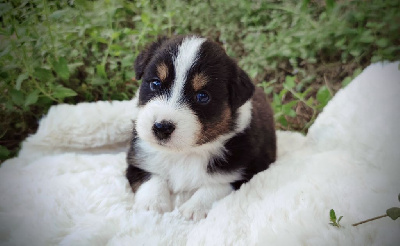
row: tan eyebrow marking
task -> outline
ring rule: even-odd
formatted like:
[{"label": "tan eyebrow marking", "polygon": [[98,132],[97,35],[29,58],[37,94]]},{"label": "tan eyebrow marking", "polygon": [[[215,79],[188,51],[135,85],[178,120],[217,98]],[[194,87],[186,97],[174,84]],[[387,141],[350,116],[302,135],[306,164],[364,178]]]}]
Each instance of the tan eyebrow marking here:
[{"label": "tan eyebrow marking", "polygon": [[192,82],[193,83],[193,87],[195,91],[197,91],[204,87],[207,83],[208,82],[207,75],[206,77],[203,73],[199,73],[195,75]]},{"label": "tan eyebrow marking", "polygon": [[166,64],[164,63],[160,63],[162,64],[157,65],[157,72],[159,77],[162,83],[167,77],[168,75],[168,68]]}]

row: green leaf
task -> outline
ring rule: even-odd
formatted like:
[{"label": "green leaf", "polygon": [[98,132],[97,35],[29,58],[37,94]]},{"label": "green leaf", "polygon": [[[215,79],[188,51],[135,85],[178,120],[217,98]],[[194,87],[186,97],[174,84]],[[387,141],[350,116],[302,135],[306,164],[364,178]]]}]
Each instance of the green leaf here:
[{"label": "green leaf", "polygon": [[19,106],[22,106],[24,103],[24,96],[22,92],[14,89],[10,90],[10,92],[11,98],[14,103],[15,104]]},{"label": "green leaf", "polygon": [[121,60],[121,66],[124,67],[132,67],[132,63],[133,65],[134,63],[135,58],[134,55],[130,54],[126,56]]},{"label": "green leaf", "polygon": [[150,18],[148,14],[146,13],[142,13],[141,15],[141,19],[144,24],[150,24]]},{"label": "green leaf", "polygon": [[333,0],[325,0],[326,5],[326,9],[329,11],[332,10],[335,5],[335,1]]},{"label": "green leaf", "polygon": [[23,73],[19,75],[16,81],[16,86],[14,87],[18,90],[22,89],[21,88],[21,85],[23,81],[27,79],[29,77],[28,74]]},{"label": "green leaf", "polygon": [[32,92],[28,94],[28,95],[25,100],[24,106],[28,106],[36,103],[38,100],[39,91],[37,90],[36,90]]},{"label": "green leaf", "polygon": [[356,58],[360,56],[362,52],[361,50],[352,50],[349,52],[353,57],[357,57]]},{"label": "green leaf", "polygon": [[391,207],[393,208],[389,208],[386,212],[387,215],[393,220],[395,220],[400,217],[400,208],[398,207]]},{"label": "green leaf", "polygon": [[270,87],[266,87],[264,88],[264,92],[265,94],[269,94],[272,93],[272,92],[274,88],[271,86]]},{"label": "green leaf", "polygon": [[121,34],[121,32],[113,32],[111,35],[112,40],[114,40],[118,38]]},{"label": "green leaf", "polygon": [[0,16],[4,16],[5,14],[11,10],[13,10],[13,7],[11,3],[1,3],[0,6]]},{"label": "green leaf", "polygon": [[296,84],[295,81],[295,77],[293,76],[286,76],[285,81],[285,86],[289,89],[293,88],[293,86],[294,88]]},{"label": "green leaf", "polygon": [[36,68],[33,73],[34,77],[43,82],[48,82],[53,79],[53,75],[51,71],[47,69],[41,68]]},{"label": "green leaf", "polygon": [[281,126],[287,127],[288,125],[288,123],[285,117],[283,116],[281,116],[278,120],[279,123],[283,125]]},{"label": "green leaf", "polygon": [[53,90],[52,94],[55,98],[59,99],[63,99],[67,97],[72,97],[77,95],[77,93],[73,90],[69,88],[67,88],[61,85],[57,85]]},{"label": "green leaf", "polygon": [[107,75],[105,70],[105,66],[101,64],[97,64],[99,65],[96,65],[96,71],[97,75],[98,75],[103,78],[107,78]]},{"label": "green leaf", "polygon": [[330,211],[330,219],[332,222],[336,222],[336,215],[334,210],[332,208]]},{"label": "green leaf", "polygon": [[276,106],[281,105],[281,100],[278,94],[274,93],[273,96],[273,102]]},{"label": "green leaf", "polygon": [[90,80],[89,83],[93,85],[103,85],[107,83],[109,81],[105,79],[97,76],[96,76]]},{"label": "green leaf", "polygon": [[289,91],[285,88],[281,90],[279,94],[279,98],[283,99],[283,98],[286,94],[286,93]]},{"label": "green leaf", "polygon": [[289,102],[283,105],[282,108],[282,112],[286,115],[292,117],[296,117],[296,112],[291,108],[294,106],[299,102],[296,100]]},{"label": "green leaf", "polygon": [[389,44],[390,46],[390,42],[389,40],[385,38],[380,38],[382,39],[378,39],[376,42],[376,45],[381,48],[384,48],[388,46]]},{"label": "green leaf", "polygon": [[340,216],[337,222],[339,223],[343,217],[344,216]]},{"label": "green leaf", "polygon": [[306,98],[306,97],[313,89],[314,88],[310,87],[307,89],[302,93],[300,93],[300,94],[302,98]]},{"label": "green leaf", "polygon": [[311,107],[312,107],[312,106],[314,102],[314,101],[313,97],[310,97],[306,102],[307,105]]},{"label": "green leaf", "polygon": [[0,53],[0,58],[4,56],[9,54],[11,50],[11,46],[6,46]]},{"label": "green leaf", "polygon": [[342,81],[342,87],[344,87],[348,85],[352,80],[352,77],[348,76]]},{"label": "green leaf", "polygon": [[11,151],[10,151],[4,146],[0,145],[0,159],[4,159],[3,160],[7,158],[11,153]]},{"label": "green leaf", "polygon": [[320,104],[321,109],[322,108],[325,107],[328,102],[331,98],[330,92],[326,86],[322,86],[318,91],[316,97]]},{"label": "green leaf", "polygon": [[60,10],[54,11],[51,15],[50,13],[49,18],[53,20],[57,20],[63,17],[68,11],[68,9],[62,9],[64,10]]},{"label": "green leaf", "polygon": [[53,63],[53,67],[56,72],[58,76],[65,80],[66,80],[69,78],[70,74],[67,62],[65,58],[64,57],[60,57],[58,61]]}]

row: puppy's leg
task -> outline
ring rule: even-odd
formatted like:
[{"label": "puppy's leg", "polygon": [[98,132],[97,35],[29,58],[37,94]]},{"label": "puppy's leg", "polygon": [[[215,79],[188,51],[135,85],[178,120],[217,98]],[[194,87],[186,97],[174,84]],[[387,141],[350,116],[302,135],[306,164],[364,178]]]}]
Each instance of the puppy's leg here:
[{"label": "puppy's leg", "polygon": [[150,179],[151,175],[150,173],[133,165],[128,165],[128,167],[126,171],[126,178],[127,178],[129,182],[133,192],[135,193],[140,186],[142,184],[146,181]]},{"label": "puppy's leg", "polygon": [[150,179],[141,184],[138,188],[135,194],[135,199],[134,210],[138,211],[145,210],[152,210],[161,213],[167,212],[172,210],[171,200],[170,193],[167,182],[161,178],[156,175],[151,175]]},{"label": "puppy's leg", "polygon": [[196,221],[200,220],[206,217],[208,212],[211,208],[213,203],[218,200],[230,194],[233,190],[230,184],[218,184],[212,185],[202,187],[197,190],[190,199],[181,206],[179,210],[183,216],[187,219],[192,219]]}]

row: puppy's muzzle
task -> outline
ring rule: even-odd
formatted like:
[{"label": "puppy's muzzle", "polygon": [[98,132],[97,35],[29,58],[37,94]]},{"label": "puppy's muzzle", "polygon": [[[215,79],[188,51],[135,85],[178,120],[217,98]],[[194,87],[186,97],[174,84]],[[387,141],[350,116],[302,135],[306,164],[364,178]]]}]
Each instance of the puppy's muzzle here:
[{"label": "puppy's muzzle", "polygon": [[152,130],[157,139],[161,140],[165,140],[169,138],[174,130],[175,130],[175,126],[172,122],[166,121],[162,121],[160,122],[155,122],[152,128]]}]

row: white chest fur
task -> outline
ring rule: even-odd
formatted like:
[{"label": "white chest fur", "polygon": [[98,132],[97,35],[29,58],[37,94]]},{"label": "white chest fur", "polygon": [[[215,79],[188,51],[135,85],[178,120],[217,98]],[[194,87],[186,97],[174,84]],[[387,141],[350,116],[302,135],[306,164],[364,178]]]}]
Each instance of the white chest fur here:
[{"label": "white chest fur", "polygon": [[135,146],[138,148],[138,156],[141,161],[138,165],[141,168],[167,181],[170,191],[176,193],[190,191],[194,191],[203,186],[218,184],[228,184],[236,180],[240,179],[240,171],[226,174],[220,173],[207,174],[207,167],[210,161],[211,160],[216,157],[220,157],[224,155],[223,143],[215,142],[209,146],[196,147],[184,152],[174,151],[169,151],[161,150],[152,146],[146,142],[139,139]]}]

